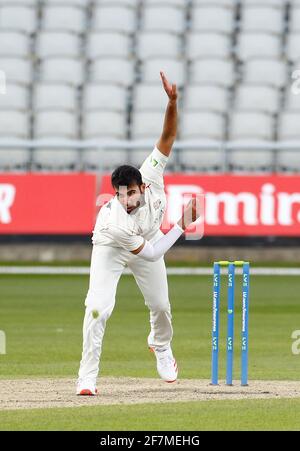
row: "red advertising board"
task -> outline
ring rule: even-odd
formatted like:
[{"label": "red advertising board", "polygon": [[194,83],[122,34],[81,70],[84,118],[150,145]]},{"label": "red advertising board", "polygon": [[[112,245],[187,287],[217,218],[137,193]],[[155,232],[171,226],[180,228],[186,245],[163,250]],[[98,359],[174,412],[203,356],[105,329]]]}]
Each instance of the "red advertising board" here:
[{"label": "red advertising board", "polygon": [[[174,174],[165,176],[165,187],[168,203],[163,228],[165,232],[179,217],[187,194],[204,194],[205,200],[205,236],[300,236],[300,176],[253,176],[219,175],[215,176],[201,175]],[[91,174],[42,174],[14,175],[0,174],[0,234],[91,234],[97,213],[96,198],[99,194],[112,193],[109,174],[102,177],[100,190],[96,191],[96,176]]]},{"label": "red advertising board", "polygon": [[1,174],[0,179],[0,234],[84,234],[91,233],[94,224],[95,214],[96,180],[94,175],[85,174],[47,175],[39,174],[9,175]]}]

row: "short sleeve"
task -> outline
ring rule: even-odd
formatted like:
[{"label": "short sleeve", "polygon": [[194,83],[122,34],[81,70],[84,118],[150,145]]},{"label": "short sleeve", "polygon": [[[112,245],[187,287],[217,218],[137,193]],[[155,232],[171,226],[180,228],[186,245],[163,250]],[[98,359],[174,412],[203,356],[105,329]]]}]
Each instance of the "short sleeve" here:
[{"label": "short sleeve", "polygon": [[168,161],[168,157],[167,157],[160,152],[156,146],[151,154],[145,160],[140,169],[142,176],[145,180],[163,187],[164,183],[163,176],[166,165]]},{"label": "short sleeve", "polygon": [[124,229],[119,227],[114,226],[110,226],[109,232],[111,236],[115,243],[119,245],[121,247],[131,252],[137,249],[144,243],[144,239],[142,236],[138,235],[132,234]]}]

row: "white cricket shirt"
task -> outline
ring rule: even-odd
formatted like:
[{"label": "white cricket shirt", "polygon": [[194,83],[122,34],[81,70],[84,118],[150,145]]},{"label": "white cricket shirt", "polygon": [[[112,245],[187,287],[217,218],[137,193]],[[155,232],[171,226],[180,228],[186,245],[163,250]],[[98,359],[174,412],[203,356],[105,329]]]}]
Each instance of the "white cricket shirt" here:
[{"label": "white cricket shirt", "polygon": [[120,247],[130,251],[135,250],[141,246],[146,238],[149,242],[158,233],[162,222],[166,207],[166,196],[164,190],[164,184],[163,175],[168,159],[155,147],[151,154],[147,157],[140,169],[143,181],[146,185],[145,193],[140,206],[128,214],[116,196],[109,202],[102,207],[98,215],[93,234],[93,244],[108,245],[115,247]]}]

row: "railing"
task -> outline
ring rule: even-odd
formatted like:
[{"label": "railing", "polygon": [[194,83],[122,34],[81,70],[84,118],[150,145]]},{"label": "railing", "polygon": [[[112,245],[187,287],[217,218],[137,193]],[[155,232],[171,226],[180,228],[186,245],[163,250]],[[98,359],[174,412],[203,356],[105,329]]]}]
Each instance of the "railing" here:
[{"label": "railing", "polygon": [[[196,140],[183,140],[174,142],[172,156],[170,160],[169,170],[176,171],[180,171],[184,170],[184,165],[182,157],[185,149],[197,151],[216,151],[220,152],[220,164],[218,168],[220,172],[230,172],[232,169],[230,162],[230,157],[234,152],[243,150],[272,151],[272,160],[271,165],[263,169],[266,172],[281,172],[285,169],[278,166],[278,153],[285,150],[293,151],[299,153],[299,157],[298,172],[300,172],[300,141],[252,141],[254,140],[232,141]],[[30,150],[30,159],[27,170],[37,170],[34,163],[34,155],[35,149],[71,149],[78,150],[80,156],[77,164],[75,170],[82,171],[86,170],[82,157],[84,150],[98,150],[101,158],[101,152],[119,150],[123,150],[127,152],[128,164],[132,163],[131,150],[151,150],[156,142],[151,139],[133,141],[129,140],[99,140],[101,139],[87,140],[51,139],[30,140],[14,139],[6,139],[2,138],[0,141],[0,163],[1,161],[1,152],[22,148]]]}]

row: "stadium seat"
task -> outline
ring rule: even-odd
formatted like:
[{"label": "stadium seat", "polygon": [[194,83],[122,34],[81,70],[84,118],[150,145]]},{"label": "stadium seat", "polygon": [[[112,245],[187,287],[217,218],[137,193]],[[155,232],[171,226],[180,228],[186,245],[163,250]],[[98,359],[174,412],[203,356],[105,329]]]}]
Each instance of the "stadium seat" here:
[{"label": "stadium seat", "polygon": [[223,140],[225,137],[225,119],[223,115],[217,113],[209,112],[191,112],[183,112],[180,125],[180,133],[181,139],[185,139],[190,140],[190,139],[217,140]]},{"label": "stadium seat", "polygon": [[292,33],[298,32],[299,34],[300,30],[300,22],[299,24],[300,18],[300,1],[298,5],[291,8],[290,13],[290,17],[289,28]]},{"label": "stadium seat", "polygon": [[182,55],[181,41],[177,34],[154,32],[139,32],[137,40],[137,47],[136,51],[138,59],[143,61],[149,58],[156,57],[161,57],[176,58]]},{"label": "stadium seat", "polygon": [[24,5],[11,5],[7,2],[6,5],[0,6],[0,28],[6,31],[10,30],[23,32],[28,33],[32,33],[36,30],[37,24],[37,18],[36,9],[32,7]]},{"label": "stadium seat", "polygon": [[0,171],[6,172],[9,171],[24,171],[29,169],[30,155],[30,150],[21,148],[19,149],[10,149],[8,150],[0,149]]},{"label": "stadium seat", "polygon": [[264,1],[258,0],[241,0],[241,4],[244,6],[258,6],[262,4],[269,7],[283,8],[289,0],[262,0]]},{"label": "stadium seat", "polygon": [[30,136],[30,132],[29,119],[27,111],[20,111],[8,110],[0,109],[0,134],[1,138],[21,138],[28,139]]},{"label": "stadium seat", "polygon": [[287,59],[291,62],[295,63],[296,61],[297,63],[300,58],[300,33],[293,33],[288,36],[287,41],[286,53]]},{"label": "stadium seat", "polygon": [[36,50],[37,54],[40,58],[45,58],[53,56],[58,56],[73,57],[75,58],[80,56],[80,40],[78,35],[73,34],[69,33],[57,32],[41,32],[38,37]]},{"label": "stadium seat", "polygon": [[279,109],[280,101],[279,91],[275,88],[268,86],[246,84],[242,84],[237,88],[235,98],[235,110],[244,110],[253,111],[271,114],[276,114]]},{"label": "stadium seat", "polygon": [[83,109],[87,111],[94,110],[103,110],[125,112],[127,107],[127,89],[123,86],[112,84],[106,83],[108,84],[90,84],[86,85],[83,95]]},{"label": "stadium seat", "polygon": [[300,97],[299,93],[298,95],[294,93],[289,89],[286,91],[285,106],[285,110],[289,111],[290,112],[300,112]]},{"label": "stadium seat", "polygon": [[125,6],[113,5],[111,6],[101,6],[95,9],[93,14],[92,25],[93,29],[101,31],[122,32],[130,34],[134,33],[136,26],[136,10]]},{"label": "stadium seat", "polygon": [[135,111],[145,111],[149,110],[156,111],[165,111],[167,102],[166,101],[166,97],[162,91],[161,84],[138,84],[134,91],[133,99],[133,103]]},{"label": "stadium seat", "polygon": [[[36,0],[13,0],[13,4],[15,5],[28,6],[36,6]],[[0,0],[0,6],[6,6],[11,3],[12,3],[11,0]]]},{"label": "stadium seat", "polygon": [[230,58],[231,50],[231,40],[229,36],[219,33],[189,33],[187,36],[187,47],[186,52],[188,60],[192,60],[202,58]]},{"label": "stadium seat", "polygon": [[282,141],[300,140],[299,114],[299,112],[289,112],[285,111],[280,115],[278,123],[278,139]]},{"label": "stadium seat", "polygon": [[292,150],[289,148],[287,143],[282,143],[282,149],[278,152],[277,157],[277,167],[279,171],[283,171],[292,173],[293,172],[300,172],[300,153],[299,148],[297,149]]},{"label": "stadium seat", "polygon": [[74,170],[78,168],[80,160],[79,157],[79,151],[75,149],[51,148],[44,147],[42,148],[36,148],[33,153],[33,164],[35,169],[42,170],[50,171],[69,170]]},{"label": "stadium seat", "polygon": [[234,150],[229,151],[228,158],[229,169],[234,172],[270,172],[273,170],[274,156],[272,150],[266,149],[267,150],[251,148],[250,145],[255,145],[256,143],[261,145],[261,141],[257,142],[254,140],[236,140],[234,142],[235,146]]},{"label": "stadium seat", "polygon": [[30,56],[30,37],[22,32],[6,32],[0,30],[0,40],[1,44],[0,49],[0,55],[1,57],[5,56],[10,57],[18,57],[25,58]]},{"label": "stadium seat", "polygon": [[219,86],[207,84],[197,85],[190,84],[185,88],[184,103],[184,110],[203,110],[215,112],[220,113],[226,113],[228,109],[228,92],[226,88]]},{"label": "stadium seat", "polygon": [[[88,0],[44,0],[45,3],[52,6],[62,6],[60,5],[67,6],[71,6],[86,7],[87,1]],[[21,1],[23,0],[19,0]],[[117,0],[119,1],[121,0]]]},{"label": "stadium seat", "polygon": [[267,58],[275,58],[279,59],[282,53],[281,42],[279,36],[266,33],[251,32],[247,33],[240,34],[237,47],[237,55],[240,60],[245,61],[249,60],[252,58],[262,57]]},{"label": "stadium seat", "polygon": [[266,32],[273,33],[281,35],[283,31],[284,27],[284,19],[283,10],[279,8],[269,7],[262,2],[262,5],[250,6],[244,6],[242,10],[241,27],[242,32]]},{"label": "stadium seat", "polygon": [[[138,5],[140,1],[141,0],[94,0],[94,3],[97,5],[105,6],[115,4],[136,8]],[[85,1],[87,0],[83,0]]]},{"label": "stadium seat", "polygon": [[263,113],[249,112],[240,111],[236,111],[231,114],[229,128],[229,140],[240,140],[244,139],[251,140],[272,140],[274,136],[274,122],[273,118],[269,115]]},{"label": "stadium seat", "polygon": [[[235,8],[237,4],[237,0],[213,0],[213,3],[218,6],[221,6],[231,8]],[[193,0],[194,5],[197,6],[211,6],[212,1],[210,0]]]},{"label": "stadium seat", "polygon": [[1,95],[0,100],[0,109],[9,109],[22,110],[27,111],[29,107],[29,91],[27,87],[20,84],[16,84],[8,82],[6,84],[6,95]]},{"label": "stadium seat", "polygon": [[98,138],[125,139],[127,134],[126,116],[122,113],[114,111],[89,111],[91,112],[86,112],[83,118],[82,136],[87,139]]},{"label": "stadium seat", "polygon": [[230,87],[234,86],[235,80],[235,74],[233,61],[229,59],[227,60],[223,59],[207,58],[209,59],[204,59],[193,61],[190,67],[190,78],[191,82],[195,84],[197,83],[216,84],[221,86]]},{"label": "stadium seat", "polygon": [[36,111],[35,113],[34,134],[35,138],[46,138],[55,137],[75,139],[78,137],[78,126],[76,114],[72,112],[62,111],[60,110]]},{"label": "stadium seat", "polygon": [[72,86],[68,84],[48,83],[39,83],[35,85],[34,94],[33,98],[34,98],[33,106],[35,110],[53,109],[60,110],[77,111],[77,93],[76,89]]},{"label": "stadium seat", "polygon": [[183,149],[179,157],[179,161],[181,165],[183,170],[189,172],[219,172],[222,168],[223,159],[222,157],[223,155],[221,149],[213,150],[207,150],[191,149],[187,148]]},{"label": "stadium seat", "polygon": [[187,3],[186,0],[148,0],[144,0],[144,4],[148,6],[150,5],[154,5],[157,6],[158,4],[162,5],[178,7],[182,8],[186,7]]},{"label": "stadium seat", "polygon": [[88,58],[92,60],[98,57],[121,57],[126,58],[130,56],[132,50],[131,47],[131,39],[127,36],[121,33],[92,32],[89,36],[88,41],[87,48],[87,52]]},{"label": "stadium seat", "polygon": [[110,171],[123,164],[128,164],[128,153],[126,150],[104,149],[85,149],[82,154],[82,160],[83,166],[86,170],[99,171]]},{"label": "stadium seat", "polygon": [[43,10],[43,15],[42,28],[48,31],[50,30],[68,32],[72,32],[82,34],[86,26],[86,17],[85,10],[82,8],[70,6],[61,6],[45,6]]},{"label": "stadium seat", "polygon": [[234,13],[233,9],[224,7],[219,7],[213,4],[212,6],[194,7],[191,13],[191,28],[193,31],[206,32],[217,32],[229,34],[233,33],[235,28],[234,19]]},{"label": "stadium seat", "polygon": [[140,111],[136,112],[133,112],[132,116],[131,129],[131,139],[145,139],[147,138],[152,139],[153,137],[157,140],[161,134],[163,126],[164,112],[145,112]]},{"label": "stadium seat", "polygon": [[7,80],[12,83],[19,83],[27,85],[31,84],[32,78],[32,64],[29,59],[17,58],[4,58],[0,57],[0,66],[1,70],[5,72]]},{"label": "stadium seat", "polygon": [[246,62],[243,69],[243,80],[247,83],[251,83],[266,84],[280,88],[284,87],[286,83],[287,79],[287,69],[286,64],[283,60],[273,59],[260,58],[258,59],[252,59]]},{"label": "stadium seat", "polygon": [[83,64],[80,60],[69,58],[56,58],[52,57],[42,61],[40,68],[41,78],[42,81],[52,82],[67,83],[73,84],[75,86],[79,86],[83,83],[84,75],[84,71]]},{"label": "stadium seat", "polygon": [[159,6],[145,6],[143,9],[141,21],[141,29],[145,31],[153,31],[172,32],[180,34],[184,32],[186,26],[186,22],[184,12],[181,8],[177,8],[163,5]]},{"label": "stadium seat", "polygon": [[93,62],[90,68],[90,78],[92,82],[101,83],[116,83],[128,87],[133,83],[135,75],[134,70],[134,61],[123,58],[107,58],[101,58],[94,61]]},{"label": "stadium seat", "polygon": [[164,71],[170,82],[176,83],[178,87],[184,86],[185,80],[185,66],[183,61],[179,59],[163,58],[155,58],[147,60],[143,63],[142,68],[142,81],[150,83],[157,83],[160,79],[160,71]]}]

